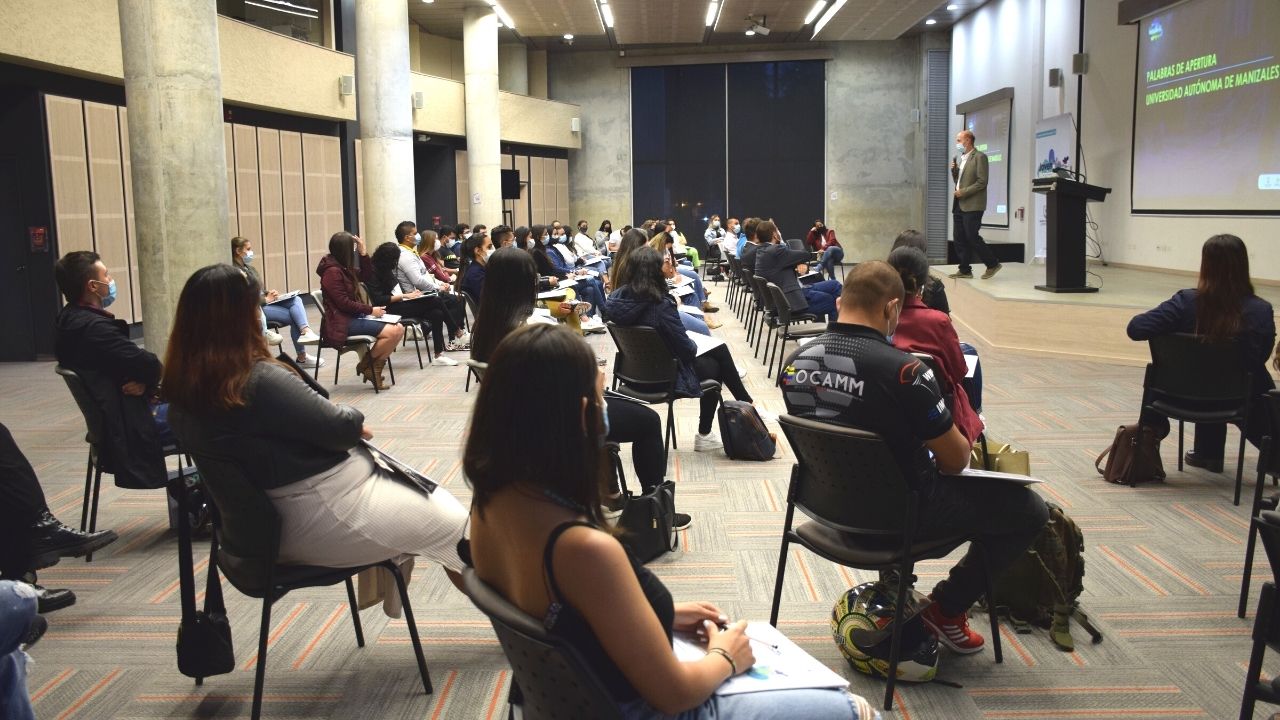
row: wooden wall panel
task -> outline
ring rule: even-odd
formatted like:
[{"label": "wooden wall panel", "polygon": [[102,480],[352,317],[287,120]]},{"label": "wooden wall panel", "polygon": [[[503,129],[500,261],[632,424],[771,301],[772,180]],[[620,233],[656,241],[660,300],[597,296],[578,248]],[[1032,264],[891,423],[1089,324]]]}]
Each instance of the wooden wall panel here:
[{"label": "wooden wall panel", "polygon": [[[260,184],[259,185],[257,134],[254,127],[238,124],[233,126],[234,146],[234,169],[236,180],[236,201],[239,230],[238,234],[250,240],[255,245],[255,256],[260,258],[264,256],[264,249],[260,247],[262,235]],[[265,261],[256,261],[258,271],[264,283]],[[225,257],[230,260],[230,238],[226,238],[224,245]]]},{"label": "wooden wall panel", "polygon": [[[341,160],[341,148],[340,139],[335,136],[321,136],[321,145],[325,166],[324,183],[326,218],[326,226],[321,240],[327,253],[328,239],[332,234],[345,229],[344,203],[342,189]],[[370,252],[377,245],[371,243],[368,247]]]},{"label": "wooden wall panel", "polygon": [[303,165],[302,136],[296,132],[280,131],[280,156],[285,262],[289,290],[309,291],[315,282],[314,265],[309,263],[307,240],[307,220],[305,200]]},{"label": "wooden wall panel", "polygon": [[116,106],[87,101],[84,105],[85,131],[93,230],[96,249],[117,287],[117,298],[110,311],[119,318],[130,323],[134,322],[134,277],[130,274],[129,251],[126,227],[118,112]]},{"label": "wooden wall panel", "polygon": [[[307,267],[313,271],[319,261],[327,252],[328,238],[335,230],[326,233],[328,226],[327,195],[326,190],[326,168],[324,138],[315,134],[302,133],[303,181],[306,211],[306,231]],[[315,276],[309,278],[313,289],[320,287]]]},{"label": "wooden wall panel", "polygon": [[237,203],[235,161],[233,127],[231,123],[224,123],[224,142],[227,171],[227,192],[229,208],[228,223],[228,231],[232,236],[240,235]]},{"label": "wooden wall panel", "polygon": [[524,225],[528,226],[532,225],[529,200],[530,200],[530,187],[528,183],[530,175],[530,157],[521,155],[514,158],[514,165],[522,182],[520,199],[514,202],[514,220],[516,226]]},{"label": "wooden wall panel", "polygon": [[571,232],[576,233],[576,219],[569,217],[569,199],[568,195],[569,185],[568,163],[567,159],[559,158],[554,160],[557,204],[556,217],[565,225],[574,228]]},{"label": "wooden wall panel", "polygon": [[135,291],[133,295],[133,313],[136,322],[142,322],[140,275],[138,267],[138,251],[133,200],[127,109],[119,106],[118,113],[122,162],[122,170],[125,210],[125,220],[127,244],[129,248],[130,270],[131,277],[135,279]]},{"label": "wooden wall panel", "polygon": [[535,224],[547,224],[544,200],[545,195],[544,188],[543,169],[542,158],[533,157],[529,158],[530,166],[530,172],[529,176],[530,184],[528,190],[531,202],[531,222]]},{"label": "wooden wall panel", "polygon": [[46,95],[45,99],[55,217],[55,236],[58,254],[79,250],[93,250],[94,246],[82,101],[53,95]]},{"label": "wooden wall panel", "polygon": [[456,223],[472,224],[471,211],[471,197],[469,179],[469,170],[466,151],[455,151],[455,161],[457,184],[457,218]]},{"label": "wooden wall panel", "polygon": [[285,259],[285,239],[281,174],[280,131],[257,127],[258,171],[258,181],[260,193],[261,238],[255,243],[257,251],[255,255],[261,258],[258,267],[267,291],[273,289],[283,293],[292,289],[288,281]]}]

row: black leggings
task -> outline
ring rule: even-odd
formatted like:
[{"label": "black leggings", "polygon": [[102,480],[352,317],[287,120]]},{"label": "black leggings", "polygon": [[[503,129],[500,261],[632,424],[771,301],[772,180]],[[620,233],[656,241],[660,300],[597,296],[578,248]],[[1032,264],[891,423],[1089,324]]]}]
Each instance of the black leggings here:
[{"label": "black leggings", "polygon": [[426,321],[430,326],[433,337],[433,346],[436,354],[443,352],[445,348],[444,327],[449,328],[449,338],[452,339],[457,333],[457,325],[448,307],[447,296],[425,296],[414,301],[410,308],[401,313],[404,318]]},{"label": "black leggings", "polygon": [[[727,387],[736,400],[748,402],[754,401],[738,375],[736,366],[727,345],[721,345],[694,359],[694,370],[699,380],[715,380],[720,382],[723,387]],[[701,399],[698,433],[705,435],[711,431],[721,396],[718,390],[703,391]]]},{"label": "black leggings", "polygon": [[665,474],[665,455],[660,416],[647,406],[621,399],[610,399],[606,403],[610,429],[606,439],[611,442],[631,443],[634,472],[645,494],[662,482]]}]

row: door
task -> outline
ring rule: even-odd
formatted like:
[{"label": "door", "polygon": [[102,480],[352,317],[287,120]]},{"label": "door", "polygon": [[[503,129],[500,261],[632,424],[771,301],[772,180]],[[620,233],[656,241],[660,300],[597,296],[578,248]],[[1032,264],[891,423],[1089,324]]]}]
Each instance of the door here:
[{"label": "door", "polygon": [[36,357],[29,286],[28,260],[31,249],[27,228],[23,227],[20,210],[21,203],[17,161],[14,156],[0,156],[0,339],[0,361],[32,361]]}]

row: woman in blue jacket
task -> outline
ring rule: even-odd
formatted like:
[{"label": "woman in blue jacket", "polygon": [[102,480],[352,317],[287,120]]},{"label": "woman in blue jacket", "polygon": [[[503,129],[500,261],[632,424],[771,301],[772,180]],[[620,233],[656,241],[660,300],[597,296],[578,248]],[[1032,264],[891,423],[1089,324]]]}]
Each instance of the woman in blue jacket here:
[{"label": "woman in blue jacket", "polygon": [[737,401],[754,402],[742,382],[727,346],[722,344],[699,355],[695,343],[689,338],[666,284],[663,272],[663,256],[651,247],[640,247],[633,252],[618,277],[619,287],[609,296],[606,307],[610,320],[621,326],[647,326],[655,329],[679,361],[676,382],[676,393],[682,397],[701,397],[698,433],[695,439],[695,451],[712,451],[723,447],[719,437],[712,433],[712,426],[720,399],[719,388],[702,392],[700,386],[702,380],[715,380],[728,389]]},{"label": "woman in blue jacket", "polygon": [[[1155,308],[1134,317],[1126,328],[1130,339],[1141,341],[1173,333],[1195,333],[1213,342],[1234,339],[1240,344],[1247,369],[1252,373],[1253,393],[1258,396],[1275,387],[1266,365],[1276,338],[1273,309],[1269,303],[1256,295],[1250,279],[1248,254],[1243,242],[1237,235],[1221,234],[1209,238],[1203,245],[1198,287],[1181,290]],[[1216,472],[1222,472],[1226,430],[1225,423],[1196,424],[1193,450],[1184,454],[1186,464]],[[1270,419],[1267,404],[1260,400],[1253,403],[1248,425],[1247,439],[1256,446],[1269,431]],[[1169,432],[1168,418],[1145,410],[1140,422],[1156,429],[1162,436]]]}]

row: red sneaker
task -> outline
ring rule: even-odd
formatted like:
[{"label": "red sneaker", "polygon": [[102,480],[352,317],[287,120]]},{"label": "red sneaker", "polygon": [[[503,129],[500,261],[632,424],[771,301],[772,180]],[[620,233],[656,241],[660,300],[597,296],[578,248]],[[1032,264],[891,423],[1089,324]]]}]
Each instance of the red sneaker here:
[{"label": "red sneaker", "polygon": [[930,628],[941,643],[953,651],[962,654],[972,654],[982,650],[985,643],[984,638],[969,627],[967,613],[962,613],[955,616],[947,616],[942,614],[940,605],[933,601],[921,614],[922,621]]}]

